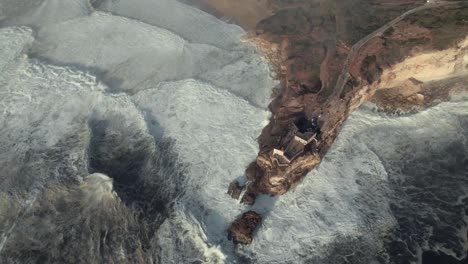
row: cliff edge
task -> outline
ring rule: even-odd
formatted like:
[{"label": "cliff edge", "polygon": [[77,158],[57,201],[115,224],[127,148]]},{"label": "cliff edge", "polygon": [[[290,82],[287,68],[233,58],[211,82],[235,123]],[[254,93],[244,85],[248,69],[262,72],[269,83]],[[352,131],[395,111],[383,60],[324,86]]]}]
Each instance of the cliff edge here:
[{"label": "cliff edge", "polygon": [[[351,113],[364,102],[371,101],[384,111],[395,112],[407,112],[418,111],[467,91],[468,67],[468,2],[460,1],[359,0],[347,1],[331,1],[309,0],[285,1],[273,0],[268,3],[274,14],[258,23],[254,31],[247,38],[257,43],[259,47],[270,60],[282,84],[273,94],[273,100],[269,107],[272,113],[271,121],[263,130],[259,138],[260,150],[256,160],[246,168],[247,185],[243,186],[233,182],[229,191],[235,199],[244,191],[240,201],[251,206],[258,194],[282,195],[298,184],[307,173],[318,165],[336,138],[342,125]],[[236,226],[241,226],[236,219],[236,224],[230,227],[230,233],[235,232]]]}]

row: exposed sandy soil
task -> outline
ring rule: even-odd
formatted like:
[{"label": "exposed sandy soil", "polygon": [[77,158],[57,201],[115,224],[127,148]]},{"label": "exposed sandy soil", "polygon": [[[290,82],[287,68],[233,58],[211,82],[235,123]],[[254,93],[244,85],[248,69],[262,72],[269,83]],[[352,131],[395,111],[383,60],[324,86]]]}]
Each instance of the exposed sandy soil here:
[{"label": "exposed sandy soil", "polygon": [[386,111],[391,113],[398,112],[414,112],[429,107],[441,102],[449,100],[453,100],[458,97],[465,96],[468,92],[468,75],[465,74],[434,81],[419,82],[419,85],[413,87],[413,89],[405,89],[409,86],[404,84],[394,88],[380,89],[376,91],[374,96],[369,100]]},{"label": "exposed sandy soil", "polygon": [[391,111],[401,110],[406,111],[428,107],[438,102],[445,101],[449,99],[451,95],[468,90],[468,86],[456,85],[460,83],[467,83],[466,78],[468,75],[468,37],[452,48],[443,50],[423,51],[398,63],[383,71],[378,87],[373,96],[370,100],[385,109]]},{"label": "exposed sandy soil", "polygon": [[272,15],[273,13],[272,7],[268,0],[238,0],[234,1],[230,0],[186,0],[185,2],[193,5],[220,18],[230,21],[248,30],[254,29],[258,23],[260,21]]}]

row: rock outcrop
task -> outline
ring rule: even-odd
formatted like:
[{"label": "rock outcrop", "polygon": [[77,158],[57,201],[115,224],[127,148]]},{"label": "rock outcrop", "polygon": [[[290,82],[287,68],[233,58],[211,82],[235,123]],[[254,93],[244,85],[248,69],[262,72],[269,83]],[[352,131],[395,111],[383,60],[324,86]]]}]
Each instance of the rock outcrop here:
[{"label": "rock outcrop", "polygon": [[[458,1],[363,0],[341,1],[301,0],[291,1],[270,0],[274,15],[259,22],[255,31],[249,35],[249,39],[257,43],[259,47],[270,60],[282,84],[279,90],[274,91],[274,98],[270,106],[272,114],[270,122],[263,130],[259,138],[260,151],[256,160],[245,170],[248,182],[242,201],[247,204],[253,204],[258,193],[281,195],[291,189],[311,170],[317,166],[336,138],[343,123],[354,109],[367,101],[371,101],[381,108],[391,111],[416,111],[447,99],[467,89],[468,63],[468,2]],[[293,129],[302,121],[316,122],[317,128],[310,143]]]},{"label": "rock outcrop", "polygon": [[[271,104],[272,120],[259,137],[260,151],[256,164],[258,168],[254,177],[247,175],[251,183],[246,194],[267,193],[274,195],[283,194],[296,184],[308,171],[316,166],[336,137],[342,124],[353,110],[366,101],[371,100],[383,107],[407,109],[414,106],[429,106],[436,100],[446,99],[449,95],[449,89],[437,89],[431,83],[450,79],[462,79],[467,72],[467,61],[468,6],[461,2],[426,3],[421,1],[361,1],[343,3],[336,1],[297,1],[290,6],[283,4],[274,16],[261,22],[252,40],[257,41],[268,57],[274,56],[273,60],[283,86]],[[272,152],[289,132],[290,125],[305,117],[310,120],[318,117],[320,131],[314,144],[285,168],[277,166],[272,160]]]},{"label": "rock outcrop", "polygon": [[231,240],[236,244],[251,244],[253,237],[253,233],[257,227],[261,223],[262,217],[254,211],[248,211],[242,215],[239,219],[235,220],[231,225],[228,230],[228,236],[229,240]]},{"label": "rock outcrop", "polygon": [[231,197],[235,199],[239,199],[240,196],[242,191],[242,187],[239,185],[238,181],[235,181],[230,184],[228,189],[228,193]]}]

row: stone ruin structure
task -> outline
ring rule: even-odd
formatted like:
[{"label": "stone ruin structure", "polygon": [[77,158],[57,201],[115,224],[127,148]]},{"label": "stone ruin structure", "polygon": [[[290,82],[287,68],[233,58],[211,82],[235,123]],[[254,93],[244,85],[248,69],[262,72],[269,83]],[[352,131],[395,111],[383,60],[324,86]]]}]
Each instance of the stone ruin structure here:
[{"label": "stone ruin structure", "polygon": [[280,141],[280,145],[272,150],[270,157],[278,166],[283,167],[289,166],[290,163],[304,152],[306,146],[313,142],[318,143],[316,138],[318,131],[319,133],[318,119],[313,119],[309,120],[305,117],[301,117],[298,122],[290,124],[288,134]]},{"label": "stone ruin structure", "polygon": [[[229,186],[228,193],[232,198],[237,199],[241,197],[241,202],[247,205],[254,205],[256,194],[260,192],[275,195],[280,194],[285,191],[290,187],[289,182],[296,181],[294,172],[294,168],[298,166],[293,163],[302,163],[296,160],[304,154],[307,149],[311,151],[317,146],[318,142],[317,137],[320,133],[318,122],[318,118],[308,119],[304,116],[289,125],[289,129],[279,141],[276,147],[266,155],[259,155],[256,161],[249,166],[246,171],[247,178],[249,180],[245,186],[241,186],[237,180],[232,182]],[[232,223],[228,229],[228,238],[236,244],[250,244],[252,240],[252,235],[256,228],[260,223],[262,218],[259,214],[253,211],[248,211]],[[279,193],[273,193],[266,191],[273,186],[281,186]]]}]

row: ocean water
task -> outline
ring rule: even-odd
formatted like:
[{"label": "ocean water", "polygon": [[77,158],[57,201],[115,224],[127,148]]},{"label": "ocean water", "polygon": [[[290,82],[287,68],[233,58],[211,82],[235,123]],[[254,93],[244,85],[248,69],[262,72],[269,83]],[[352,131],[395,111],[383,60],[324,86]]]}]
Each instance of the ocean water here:
[{"label": "ocean water", "polygon": [[466,138],[468,133],[468,105],[466,100],[442,104],[415,114],[404,116],[389,116],[380,112],[372,105],[363,105],[350,116],[333,146],[317,169],[309,173],[296,189],[277,199],[268,211],[268,215],[251,246],[244,250],[259,263],[432,263],[422,261],[423,252],[441,252],[453,257],[452,261],[466,258],[467,246],[467,185],[468,147]]},{"label": "ocean water", "polygon": [[371,105],[365,105],[352,114],[334,145],[318,169],[312,171],[296,189],[281,197],[260,196],[253,208],[265,217],[251,246],[234,246],[226,237],[226,228],[238,215],[249,209],[227,195],[227,187],[232,180],[242,177],[246,167],[256,156],[258,149],[256,138],[271,116],[267,109],[272,90],[277,84],[268,64],[252,44],[242,42],[243,30],[192,7],[173,0],[67,1],[50,0],[34,1],[0,0],[0,263],[405,263],[421,263],[425,252],[440,252],[458,259],[466,257],[467,243],[468,151],[468,104],[464,97],[409,116],[388,116],[379,112]]}]

